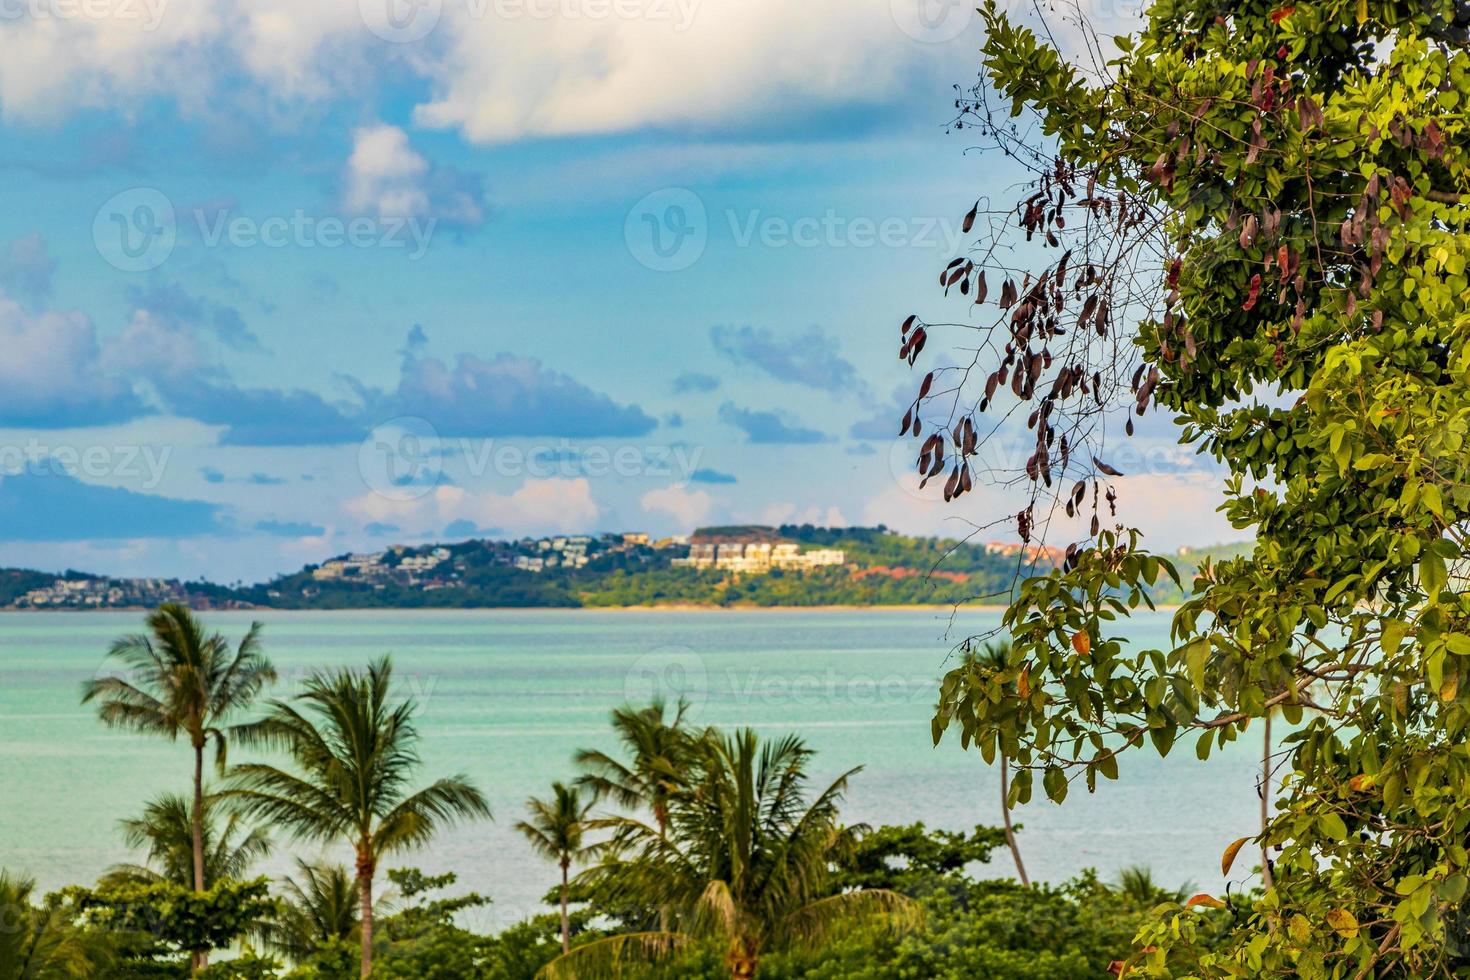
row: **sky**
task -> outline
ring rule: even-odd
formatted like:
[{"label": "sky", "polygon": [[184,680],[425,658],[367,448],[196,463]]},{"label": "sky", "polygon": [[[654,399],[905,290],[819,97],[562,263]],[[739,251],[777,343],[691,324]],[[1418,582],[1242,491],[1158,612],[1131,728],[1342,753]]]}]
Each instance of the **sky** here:
[{"label": "sky", "polygon": [[[894,436],[917,375],[896,357],[901,320],[937,307],[936,273],[967,247],[960,220],[977,198],[1012,192],[1022,176],[949,128],[956,86],[974,81],[983,26],[960,0],[50,0],[0,0],[0,513],[0,565],[253,582],[337,554],[403,543],[585,531],[679,533],[712,523],[884,524],[911,533],[961,535],[1013,508],[1014,490],[990,486],[947,506],[908,476],[916,446]],[[1123,460],[1123,514],[1158,549],[1233,539],[1218,513],[1219,475],[1176,447],[1167,421],[1148,426]],[[1096,14],[1126,25],[1135,12],[1103,0]]]}]

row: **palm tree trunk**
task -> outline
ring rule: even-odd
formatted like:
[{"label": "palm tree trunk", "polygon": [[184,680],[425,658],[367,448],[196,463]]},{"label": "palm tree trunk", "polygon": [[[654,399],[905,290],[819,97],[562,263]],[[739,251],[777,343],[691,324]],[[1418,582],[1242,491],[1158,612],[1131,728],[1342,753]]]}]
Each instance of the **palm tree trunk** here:
[{"label": "palm tree trunk", "polygon": [[561,931],[563,954],[568,953],[570,949],[569,938],[568,892],[569,884],[569,860],[564,857],[561,861],[561,869],[562,879],[560,901]]},{"label": "palm tree trunk", "polygon": [[[658,835],[661,842],[666,840],[668,815],[666,802],[660,799],[655,801],[653,809],[658,829]],[[660,905],[658,914],[659,930],[664,933],[669,931],[669,910],[666,903]]]},{"label": "palm tree trunk", "polygon": [[1266,832],[1270,817],[1271,781],[1271,770],[1270,761],[1272,744],[1271,733],[1271,717],[1268,709],[1264,719],[1264,731],[1262,765],[1262,778],[1260,796],[1261,822],[1261,851],[1262,875],[1264,886],[1268,889],[1273,888],[1273,878],[1270,864]]},{"label": "palm tree trunk", "polygon": [[370,853],[360,846],[357,861],[358,878],[360,893],[361,917],[361,977],[368,977],[372,970],[373,914],[373,897],[372,888],[375,869]]},{"label": "palm tree trunk", "polygon": [[1000,761],[1001,798],[1005,837],[1015,863],[1020,881],[1024,887],[1029,887],[1029,879],[1023,863],[1017,840],[1012,826],[1008,796],[1008,760],[1002,754]]},{"label": "palm tree trunk", "polygon": [[[195,761],[193,783],[193,804],[191,818],[191,828],[194,888],[196,892],[206,891],[204,864],[203,828],[203,758],[204,746],[201,741],[194,745]],[[208,964],[208,951],[195,951],[192,955],[192,974],[196,974]]]}]

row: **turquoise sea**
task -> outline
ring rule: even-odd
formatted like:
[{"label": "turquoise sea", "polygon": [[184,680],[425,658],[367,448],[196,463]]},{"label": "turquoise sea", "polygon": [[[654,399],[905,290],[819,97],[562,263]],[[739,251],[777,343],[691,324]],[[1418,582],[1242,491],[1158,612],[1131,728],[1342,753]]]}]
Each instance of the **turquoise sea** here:
[{"label": "turquoise sea", "polygon": [[[426,851],[392,863],[458,873],[461,884],[493,898],[482,925],[509,922],[533,912],[556,876],[513,831],[525,798],[575,774],[569,758],[579,746],[611,746],[606,713],[623,701],[646,701],[654,691],[691,698],[695,722],[802,734],[818,752],[816,770],[829,777],[859,764],[844,811],[848,820],[875,824],[917,821],[954,829],[999,821],[998,775],[952,739],[934,748],[929,725],[938,677],[947,669],[952,642],[995,625],[995,613],[921,610],[737,612],[441,611],[427,612],[211,613],[208,624],[237,638],[252,618],[264,621],[266,646],[282,676],[276,695],[289,695],[312,668],[358,664],[391,651],[404,689],[420,700],[424,777],[461,771],[478,782],[491,798],[496,820],[450,831]],[[130,858],[116,825],[157,791],[187,789],[191,763],[185,746],[107,730],[77,701],[80,683],[103,668],[109,641],[142,625],[139,613],[0,613],[0,867],[32,874],[44,888],[94,880],[109,864]],[[1023,850],[1032,878],[1059,881],[1092,866],[1106,878],[1128,863],[1148,863],[1161,881],[1219,888],[1219,855],[1229,841],[1251,833],[1259,814],[1254,779],[1258,748],[1248,738],[1205,765],[1195,761],[1190,740],[1164,761],[1140,752],[1124,758],[1121,779],[1090,795],[1078,784],[1062,807],[1040,799],[1018,810]],[[1133,643],[1163,645],[1168,616],[1139,617],[1124,630]],[[278,874],[300,848],[286,845],[261,870]],[[997,876],[1013,873],[1003,851],[990,864]]]}]

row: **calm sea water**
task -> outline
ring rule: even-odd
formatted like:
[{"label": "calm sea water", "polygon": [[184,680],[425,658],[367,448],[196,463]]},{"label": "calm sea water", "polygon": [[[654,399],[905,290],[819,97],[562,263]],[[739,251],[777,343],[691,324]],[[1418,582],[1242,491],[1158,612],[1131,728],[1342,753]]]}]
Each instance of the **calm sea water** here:
[{"label": "calm sea water", "polygon": [[[494,898],[484,924],[504,923],[536,911],[556,871],[534,857],[513,829],[526,797],[575,774],[570,757],[579,746],[612,747],[605,716],[617,704],[682,692],[694,702],[694,721],[725,726],[749,725],[769,735],[797,731],[818,751],[816,770],[829,777],[859,764],[844,812],[849,820],[875,824],[917,821],[954,829],[998,821],[998,775],[952,740],[932,747],[929,725],[937,678],[947,669],[952,641],[995,624],[995,614],[965,613],[953,624],[947,612],[874,610],[830,612],[374,612],[210,614],[209,624],[237,637],[253,617],[264,621],[266,646],[283,677],[276,694],[290,694],[310,669],[360,663],[390,651],[405,688],[422,702],[424,778],[462,771],[490,796],[496,820],[448,832],[426,851],[393,863],[459,873],[461,884]],[[109,864],[130,858],[116,825],[156,792],[187,790],[191,763],[185,746],[107,730],[77,701],[80,684],[102,668],[108,642],[142,624],[135,613],[0,613],[0,867],[32,874],[44,888],[94,880]],[[1079,784],[1062,807],[1040,799],[1018,810],[1023,850],[1032,877],[1057,882],[1091,866],[1107,877],[1126,864],[1145,863],[1165,882],[1218,887],[1219,854],[1230,840],[1251,833],[1258,808],[1253,782],[1257,749],[1246,739],[1206,766],[1195,761],[1189,739],[1165,761],[1139,753],[1124,759],[1122,778],[1089,796]],[[1167,615],[1135,619],[1126,632],[1136,644],[1162,645],[1167,632]],[[298,848],[288,846],[262,870],[283,871]],[[1006,854],[997,854],[991,871],[1002,876],[1013,870]]]}]

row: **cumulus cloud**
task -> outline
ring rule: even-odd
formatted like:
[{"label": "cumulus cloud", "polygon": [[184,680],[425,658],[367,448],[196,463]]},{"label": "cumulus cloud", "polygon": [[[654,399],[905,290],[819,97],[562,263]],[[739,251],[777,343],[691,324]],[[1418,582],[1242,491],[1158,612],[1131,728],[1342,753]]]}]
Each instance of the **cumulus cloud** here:
[{"label": "cumulus cloud", "polygon": [[317,393],[302,389],[285,390],[241,387],[228,380],[213,382],[200,378],[162,377],[154,382],[169,410],[175,414],[210,425],[223,426],[219,444],[238,446],[298,446],[343,444],[361,440],[367,431],[354,417],[350,408],[332,404]]},{"label": "cumulus cloud", "polygon": [[[238,384],[205,347],[204,334],[242,342],[251,336],[226,308],[199,301],[176,289],[160,287],[135,292],[134,299],[148,304],[135,309],[123,331],[102,344],[90,319],[78,312],[32,314],[0,293],[0,405],[0,425],[43,428],[114,424],[160,411],[220,428],[219,444],[241,446],[335,445],[359,441],[376,421],[405,414],[425,418],[445,437],[555,436],[567,438],[630,437],[648,434],[658,423],[636,405],[623,404],[533,360],[503,352],[489,361],[465,352],[450,365],[423,354],[427,339],[420,327],[410,334],[396,390],[386,392],[342,378],[353,390],[354,399],[334,399],[313,390],[254,387]],[[135,388],[151,393],[152,404],[140,397]]]},{"label": "cumulus cloud", "polygon": [[692,490],[679,486],[670,486],[649,491],[640,498],[640,504],[645,512],[667,514],[681,527],[692,528],[704,522],[714,508],[714,499],[704,490]]},{"label": "cumulus cloud", "polygon": [[726,401],[719,409],[720,420],[737,428],[744,432],[749,443],[756,444],[810,444],[828,441],[827,434],[788,421],[776,412],[745,409]]},{"label": "cumulus cloud", "polygon": [[240,386],[212,359],[200,341],[200,325],[190,314],[205,314],[213,307],[195,304],[185,293],[166,290],[141,293],[134,298],[159,302],[161,309],[137,308],[124,331],[106,346],[103,360],[110,371],[148,383],[165,412],[223,428],[218,440],[222,445],[289,446],[341,444],[360,440],[367,431],[359,420],[360,406],[333,402],[314,392],[302,389],[287,390]]},{"label": "cumulus cloud", "polygon": [[499,527],[514,535],[583,530],[595,525],[600,511],[592,496],[590,482],[585,478],[559,479],[529,480],[512,493],[504,495],[489,491],[472,491],[453,486],[441,486],[419,497],[407,500],[396,500],[371,492],[346,503],[348,513],[364,521],[393,525],[413,531],[435,533],[457,521],[467,521],[477,527]]},{"label": "cumulus cloud", "polygon": [[380,124],[357,129],[353,135],[353,150],[347,165],[346,207],[357,212],[399,216],[426,213],[429,201],[420,183],[428,170],[428,162],[410,147],[407,135],[401,128]]},{"label": "cumulus cloud", "polygon": [[357,128],[353,134],[353,149],[346,166],[344,205],[348,211],[378,218],[429,218],[459,227],[477,227],[485,221],[482,184],[478,178],[452,169],[434,165],[411,146],[408,135],[403,129],[386,123]]},{"label": "cumulus cloud", "polygon": [[88,317],[77,311],[30,314],[8,296],[0,295],[0,384],[0,424],[23,427],[55,428],[119,423],[150,413],[150,409],[139,399],[130,386],[107,370],[95,327]]},{"label": "cumulus cloud", "polygon": [[[474,141],[498,141],[530,135],[585,134],[692,123],[703,126],[761,118],[813,106],[890,101],[909,72],[922,67],[952,77],[961,68],[964,48],[915,44],[901,32],[888,3],[854,4],[840,0],[818,0],[796,5],[780,0],[704,3],[693,0],[675,0],[666,4],[647,4],[642,16],[476,18],[445,6],[450,42],[447,53],[431,67],[437,91],[414,117],[423,125],[455,128]],[[528,0],[525,10],[547,9],[551,4]]]},{"label": "cumulus cloud", "polygon": [[563,374],[550,370],[534,359],[503,353],[488,361],[472,354],[461,353],[451,366],[436,358],[421,355],[415,346],[405,352],[398,387],[388,401],[395,415],[414,415],[428,420],[442,436],[489,437],[522,436],[561,436],[571,438],[626,437],[643,435],[655,429],[656,421],[636,405],[623,405]]},{"label": "cumulus cloud", "polygon": [[169,93],[183,103],[202,97],[201,82],[213,78],[219,66],[209,49],[227,33],[230,3],[169,4],[161,0],[142,0],[135,4],[93,4],[84,16],[56,17],[53,5],[41,5],[46,16],[6,18],[0,29],[0,110],[7,118],[54,119],[57,112],[70,108],[111,106],[124,103],[144,93]]},{"label": "cumulus cloud", "polygon": [[839,393],[860,393],[865,389],[853,364],[836,352],[837,342],[814,327],[800,334],[780,335],[766,328],[714,326],[710,333],[712,343],[719,353],[734,363],[752,366],[779,380],[821,390]]},{"label": "cumulus cloud", "polygon": [[169,324],[177,331],[199,328],[209,333],[222,345],[236,351],[260,350],[259,338],[248,328],[238,308],[189,293],[176,283],[156,281],[146,286],[131,286],[126,293],[134,309],[148,312],[149,316]]},{"label": "cumulus cloud", "polygon": [[[430,95],[414,112],[418,124],[459,130],[472,141],[498,141],[529,136],[613,132],[689,123],[713,127],[840,106],[892,104],[917,72],[945,82],[963,75],[974,45],[961,38],[948,45],[923,44],[901,25],[902,4],[814,0],[796,7],[782,0],[713,3],[691,0],[635,3],[634,16],[619,15],[622,7],[536,0],[500,5],[444,3],[433,33],[419,44],[387,44],[373,33],[387,4],[347,0],[197,0],[190,3],[138,2],[91,5],[86,16],[18,17],[0,23],[0,108],[7,117],[53,118],[60,109],[133,105],[150,96],[171,97],[193,114],[209,113],[227,95],[272,107],[313,106],[339,94],[360,92],[386,62],[426,80]],[[978,36],[978,18],[961,6],[958,13],[971,41]],[[413,17],[433,17],[441,5],[420,4],[409,10]]]},{"label": "cumulus cloud", "polygon": [[[1118,523],[1142,530],[1145,548],[1167,552],[1183,545],[1200,545],[1238,540],[1241,536],[1216,509],[1223,500],[1221,480],[1206,473],[1143,474],[1111,480],[1118,492]],[[1014,514],[1025,502],[1025,488],[1004,488],[984,483],[955,503],[946,504],[934,483],[920,491],[916,475],[901,473],[864,503],[861,517],[864,524],[884,524],[906,533],[958,537],[978,533],[981,540],[1010,540],[1015,538]],[[1051,525],[1044,529],[1047,544],[1063,544],[1087,536],[1090,513],[1069,521],[1058,507]],[[1104,507],[1101,518],[1105,527],[1113,524]]]}]

